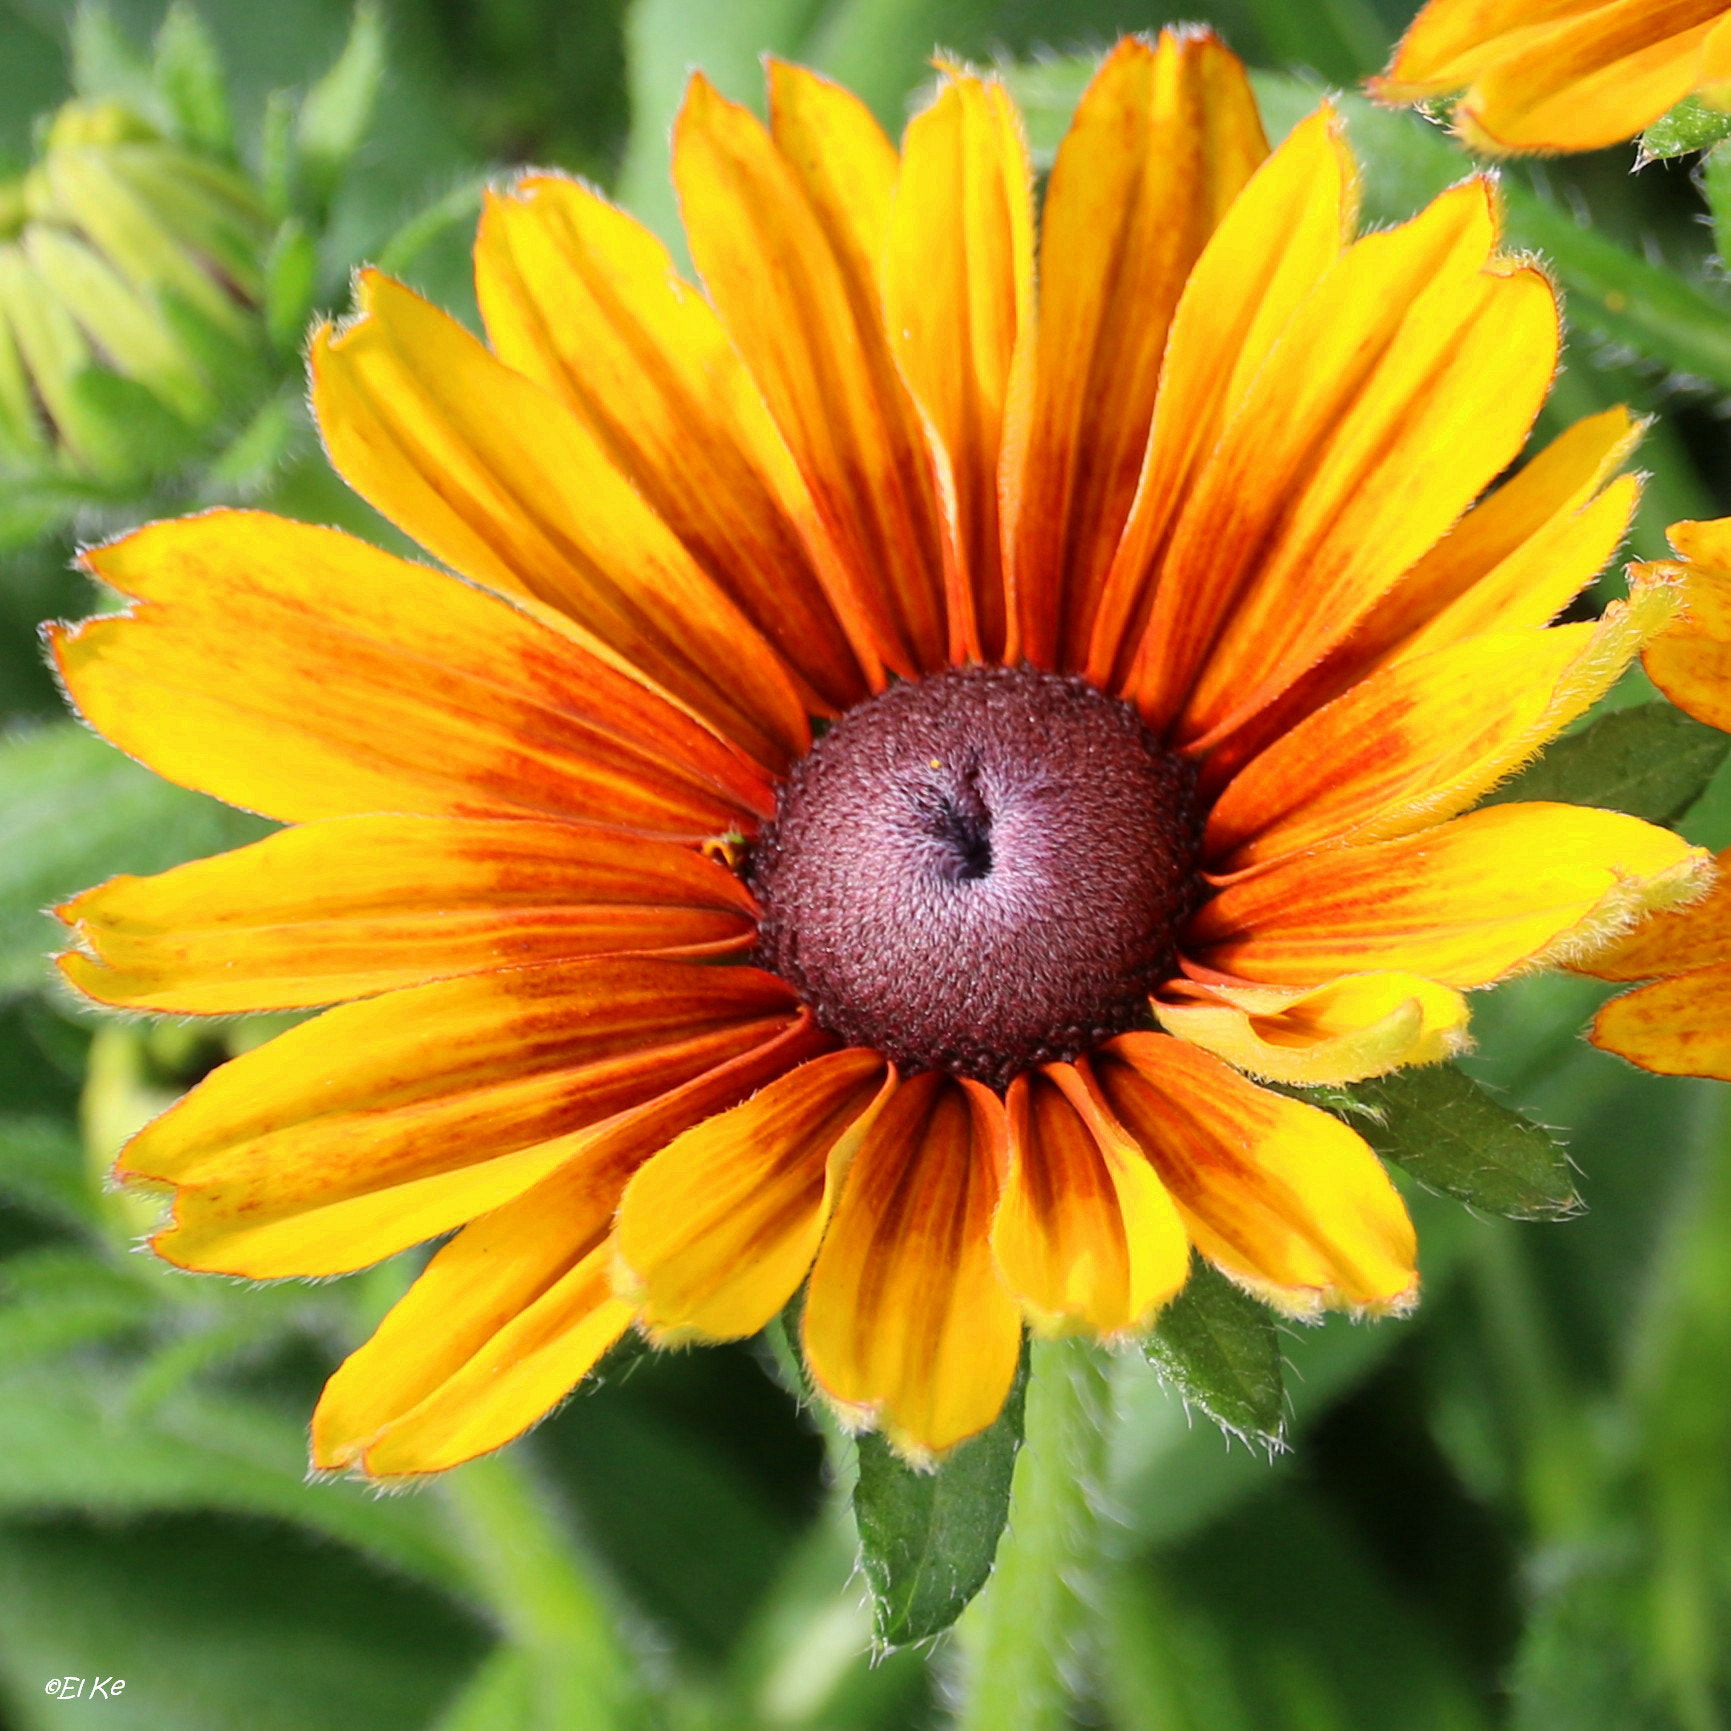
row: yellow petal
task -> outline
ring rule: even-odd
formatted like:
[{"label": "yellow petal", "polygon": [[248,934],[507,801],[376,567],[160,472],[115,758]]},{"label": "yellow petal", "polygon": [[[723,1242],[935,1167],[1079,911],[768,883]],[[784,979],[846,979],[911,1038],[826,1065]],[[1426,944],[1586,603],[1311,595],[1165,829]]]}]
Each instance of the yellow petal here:
[{"label": "yellow petal", "polygon": [[1006,603],[999,520],[999,468],[1006,412],[1017,357],[1032,362],[1033,232],[1031,171],[1018,117],[1001,83],[951,72],[936,102],[909,125],[888,233],[884,267],[885,314],[896,356],[947,457],[955,493],[962,582],[950,601],[951,658],[998,660],[1006,646]]},{"label": "yellow petal", "polygon": [[476,243],[476,288],[490,342],[503,361],[559,397],[587,423],[618,466],[704,570],[751,619],[814,696],[813,708],[836,711],[868,694],[856,652],[874,656],[810,493],[758,390],[708,302],[678,276],[665,246],[639,222],[586,185],[557,175],[524,176],[505,194],[489,194]]},{"label": "yellow petal", "polygon": [[1094,619],[1087,671],[1097,684],[1121,685],[1146,622],[1163,546],[1189,489],[1299,305],[1345,250],[1356,222],[1356,166],[1346,145],[1337,111],[1328,104],[1292,131],[1223,215],[1188,280],[1174,320],[1135,502]]},{"label": "yellow petal", "polygon": [[244,849],[147,878],[122,875],[57,909],[85,950],[60,959],[65,976],[86,995],[115,1006],[188,1014],[216,1014],[316,1006],[487,969],[629,951],[742,949],[753,940],[755,905],[737,877],[693,850],[570,824],[415,817],[336,818],[282,832]]},{"label": "yellow petal", "polygon": [[1064,1063],[1026,1074],[1013,1081],[1006,1101],[1010,1140],[1010,1170],[992,1227],[992,1248],[1003,1276],[1021,1300],[1032,1325],[1044,1335],[1085,1332],[1106,1339],[1139,1329],[1182,1287],[1188,1275],[1189,1240],[1172,1202],[1146,1154],[1101,1106],[1084,1069]]},{"label": "yellow petal", "polygon": [[1491,806],[1403,839],[1298,856],[1232,883],[1202,908],[1183,944],[1185,954],[1207,969],[1257,983],[1308,987],[1354,971],[1407,971],[1460,989],[1486,985],[1522,968],[1585,959],[1623,933],[1642,913],[1692,900],[1705,889],[1711,860],[1671,832],[1619,813],[1547,803]]},{"label": "yellow petal", "polygon": [[906,1457],[927,1462],[993,1423],[1008,1393],[1019,1358],[1021,1325],[1016,1303],[998,1270],[988,1241],[1005,1160],[1003,1107],[987,1089],[928,1071],[903,1084],[883,1110],[852,1160],[809,1282],[802,1326],[806,1358],[817,1385],[855,1424],[879,1427]]},{"label": "yellow petal", "polygon": [[1155,726],[1175,720],[1179,740],[1196,745],[1242,724],[1332,649],[1517,453],[1550,386],[1559,344],[1555,296],[1542,273],[1495,257],[1497,215],[1490,185],[1475,180],[1446,193],[1409,225],[1358,241],[1303,303],[1188,496],[1169,543],[1128,693]]},{"label": "yellow petal", "polygon": [[775,140],[743,107],[724,101],[700,75],[693,78],[675,129],[674,170],[693,256],[728,331],[761,389],[798,463],[871,622],[883,661],[905,675],[935,670],[948,659],[943,579],[949,554],[926,429],[891,353],[877,274],[895,170],[894,152],[858,101],[812,74],[771,65]]},{"label": "yellow petal", "polygon": [[1145,1147],[1165,1182],[1199,1250],[1240,1282],[1294,1315],[1312,1314],[1326,1306],[1382,1313],[1408,1307],[1417,1295],[1416,1240],[1402,1200],[1374,1155],[1357,1134],[1328,1113],[1255,1087],[1215,1057],[1160,1034],[1131,1033],[1111,1042],[1090,1061],[1103,1099],[1125,1129]]},{"label": "yellow petal", "polygon": [[79,710],[116,744],[168,778],[287,821],[376,812],[570,817],[700,840],[774,811],[774,793],[764,773],[665,701],[501,600],[340,533],[251,512],[220,511],[150,526],[83,555],[92,573],[141,604],[128,617],[99,619],[50,633],[57,664]]},{"label": "yellow petal", "polygon": [[1211,234],[1268,151],[1244,67],[1211,31],[1164,30],[1157,43],[1125,37],[1106,58],[1077,107],[1050,176],[1041,218],[1038,357],[1024,468],[1010,479],[1012,577],[1024,654],[1042,666],[1080,667],[1087,653],[1089,625],[1116,541],[1129,514],[1145,452],[1167,332],[1187,277]]},{"label": "yellow petal", "polygon": [[365,1265],[495,1208],[539,1179],[570,1154],[569,1138],[780,1036],[800,1020],[787,988],[759,971],[643,959],[607,959],[526,968],[443,981],[329,1011],[217,1070],[128,1144],[116,1168],[120,1177],[177,1185],[173,1222],[154,1245],[178,1265],[257,1278],[329,1274]]},{"label": "yellow petal", "polygon": [[554,397],[507,367],[452,319],[392,280],[368,271],[357,282],[358,317],[339,332],[320,331],[312,348],[313,405],[332,461],[351,485],[408,534],[452,567],[502,592],[535,598],[569,620],[580,637],[666,691],[773,770],[802,754],[809,742],[804,714],[784,664],[739,608],[709,579],[612,461],[599,439]]},{"label": "yellow petal", "polygon": [[1209,814],[1204,845],[1214,870],[1230,873],[1314,847],[1392,839],[1452,817],[1524,764],[1611,688],[1647,640],[1676,614],[1676,585],[1651,582],[1637,586],[1628,603],[1612,603],[1601,622],[1549,629],[1490,633],[1384,668],[1292,729],[1236,777]]},{"label": "yellow petal", "polygon": [[617,1288],[642,1308],[642,1326],[659,1344],[744,1337],[759,1331],[787,1304],[808,1272],[845,1166],[894,1091],[894,1078],[876,1052],[852,1049],[815,1059],[774,1082],[747,1102],[696,1125],[663,1149],[638,1172],[625,1193],[619,1214]]},{"label": "yellow petal", "polygon": [[1659,913],[1633,927],[1625,936],[1577,964],[1579,971],[1607,980],[1632,981],[1685,972],[1731,960],[1731,870],[1731,849],[1718,855],[1718,874],[1711,890],[1701,899],[1685,907]]},{"label": "yellow petal", "polygon": [[1180,1002],[1155,1001],[1155,1014],[1166,1031],[1222,1058],[1244,1072],[1267,1081],[1300,1086],[1345,1084],[1407,1066],[1438,1063],[1456,1055],[1469,1045],[1467,1003],[1458,992],[1417,975],[1387,972],[1344,976],[1314,989],[1214,986]]},{"label": "yellow petal", "polygon": [[328,1384],[313,1419],[313,1466],[327,1471],[354,1467],[380,1478],[440,1471],[505,1443],[555,1406],[631,1322],[634,1307],[612,1295],[609,1274],[614,1252],[609,1230],[622,1187],[639,1164],[681,1132],[734,1102],[814,1050],[807,1027],[592,1131],[565,1162],[539,1184],[465,1228],[441,1250],[367,1343],[347,1359]]}]

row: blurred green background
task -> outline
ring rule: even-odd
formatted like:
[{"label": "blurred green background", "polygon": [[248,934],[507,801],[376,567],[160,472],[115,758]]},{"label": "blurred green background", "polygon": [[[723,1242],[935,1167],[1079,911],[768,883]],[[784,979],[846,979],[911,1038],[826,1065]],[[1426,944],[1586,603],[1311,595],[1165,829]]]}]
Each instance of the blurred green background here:
[{"label": "blurred green background", "polygon": [[[44,904],[116,870],[151,870],[257,834],[257,824],[155,781],[66,720],[36,646],[35,624],[98,604],[67,563],[74,542],[162,512],[232,497],[391,538],[328,474],[300,407],[296,350],[308,311],[341,308],[350,267],[378,256],[468,319],[467,236],[485,179],[521,162],[562,164],[600,182],[672,238],[665,134],[689,67],[754,101],[765,48],[832,70],[897,126],[924,82],[933,44],[1014,66],[1037,148],[1050,149],[1087,62],[1117,32],[1171,21],[1159,4],[1087,0],[395,0],[344,63],[352,16],[340,0],[201,0],[232,94],[234,148],[259,194],[265,260],[247,398],[213,409],[184,462],[0,487],[0,708],[0,1725],[191,1731],[603,1731],[614,1725],[909,1731],[951,1722],[956,1640],[878,1660],[825,1440],[784,1390],[767,1346],[614,1358],[603,1377],[510,1454],[407,1497],[304,1482],[304,1424],[324,1375],[401,1290],[410,1270],[392,1264],[345,1282],[265,1289],[175,1275],[132,1251],[139,1205],[101,1189],[100,1173],[124,1134],[217,1060],[270,1032],[258,1019],[208,1030],[99,1020],[46,985]],[[1481,999],[1476,1074],[1568,1138],[1588,1209],[1562,1225],[1491,1221],[1415,1189],[1427,1296],[1414,1320],[1290,1332],[1291,1452],[1272,1463],[1189,1416],[1139,1359],[1116,1365],[1120,1425],[1102,1487],[1109,1543],[1079,1585],[1091,1613],[1074,1641],[1075,1724],[1127,1731],[1704,1731],[1731,1725],[1731,1129],[1721,1086],[1646,1079],[1578,1039],[1599,992],[1587,981],[1532,980]],[[1658,554],[1666,521],[1730,510],[1731,295],[1690,157],[1632,175],[1629,149],[1508,174],[1512,235],[1549,256],[1570,299],[1571,347],[1545,431],[1619,399],[1663,416],[1641,459],[1653,476],[1635,550]],[[1181,10],[1216,23],[1265,79],[1271,129],[1289,125],[1323,82],[1347,86],[1380,65],[1413,8],[1396,0],[1228,0]],[[72,94],[74,34],[84,88],[138,77],[119,47],[150,44],[164,15],[154,0],[114,7],[105,30],[53,0],[0,2],[0,181],[41,155],[41,119]],[[1373,221],[1404,215],[1466,166],[1434,126],[1352,108]],[[1731,842],[1731,789],[1722,773],[1682,826],[1714,847]],[[64,1699],[49,1681],[124,1677],[120,1697]],[[301,140],[297,184],[274,185],[287,135]],[[335,137],[324,182],[312,175],[318,139]]]}]

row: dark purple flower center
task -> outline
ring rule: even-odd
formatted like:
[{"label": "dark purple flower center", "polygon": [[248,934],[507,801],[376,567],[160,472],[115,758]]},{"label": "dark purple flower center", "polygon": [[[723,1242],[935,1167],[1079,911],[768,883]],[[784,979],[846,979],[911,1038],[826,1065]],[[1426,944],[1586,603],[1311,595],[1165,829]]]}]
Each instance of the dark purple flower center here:
[{"label": "dark purple flower center", "polygon": [[1194,903],[1196,839],[1190,770],[1160,747],[1130,707],[1079,679],[1021,669],[969,668],[894,687],[842,716],[789,775],[774,820],[751,852],[748,877],[763,906],[760,961],[796,987],[822,1025],[848,1043],[877,1048],[905,1070],[940,1069],[1003,1087],[1021,1070],[1079,1055],[1148,1018],[1147,996],[1172,966],[1175,931]]}]

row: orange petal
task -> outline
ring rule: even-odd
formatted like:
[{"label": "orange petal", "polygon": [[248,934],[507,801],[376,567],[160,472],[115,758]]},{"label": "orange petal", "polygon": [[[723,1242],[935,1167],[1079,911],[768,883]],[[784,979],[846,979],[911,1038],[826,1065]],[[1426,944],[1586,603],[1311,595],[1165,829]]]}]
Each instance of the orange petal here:
[{"label": "orange petal", "polygon": [[[598,438],[613,461],[708,574],[771,642],[815,698],[813,707],[838,712],[868,694],[855,649],[874,654],[805,484],[752,379],[709,304],[679,277],[664,245],[641,224],[579,181],[538,173],[487,199],[476,244],[476,287],[490,342],[502,360],[563,400]],[[856,620],[853,644],[840,619]]]},{"label": "orange petal", "polygon": [[439,1471],[501,1445],[539,1419],[569,1391],[629,1324],[634,1307],[612,1295],[609,1273],[614,1254],[609,1229],[622,1188],[636,1168],[669,1140],[811,1053],[810,1031],[801,1029],[583,1137],[575,1154],[533,1188],[465,1228],[440,1251],[367,1343],[347,1359],[328,1383],[312,1422],[313,1465],[323,1471],[355,1467],[379,1477]]},{"label": "orange petal", "polygon": [[1084,1332],[1108,1338],[1141,1328],[1184,1285],[1189,1269],[1189,1240],[1172,1202],[1143,1149],[1099,1105],[1083,1072],[1066,1063],[1023,1075],[1012,1083],[1006,1102],[1010,1142],[1009,1173],[992,1227],[992,1248],[1000,1269],[1037,1330],[1045,1334]]},{"label": "orange petal", "polygon": [[77,989],[107,1005],[188,1014],[221,1014],[319,1005],[494,968],[620,952],[740,950],[753,941],[755,905],[734,874],[693,850],[569,824],[414,817],[337,818],[285,831],[243,849],[147,878],[121,875],[58,909],[88,953],[61,957],[62,970]]},{"label": "orange petal", "polygon": [[83,555],[93,574],[142,603],[131,615],[53,629],[55,657],[72,697],[91,724],[163,776],[287,821],[373,812],[569,817],[699,839],[773,812],[773,790],[762,772],[668,703],[504,602],[340,533],[251,512],[221,511],[153,525]]},{"label": "orange petal", "polygon": [[1724,730],[1731,730],[1731,519],[1673,524],[1667,533],[1683,562],[1634,569],[1679,578],[1683,585],[1683,614],[1674,627],[1650,644],[1642,657],[1645,670],[1663,693],[1692,716]]},{"label": "orange petal", "polygon": [[1386,667],[1299,724],[1236,776],[1209,814],[1204,846],[1215,871],[1233,872],[1310,848],[1391,839],[1453,817],[1526,762],[1610,689],[1645,642],[1676,613],[1675,586],[1646,583],[1625,603],[1613,603],[1600,622],[1544,630],[1495,632]]},{"label": "orange petal", "polygon": [[912,1078],[894,1094],[853,1158],[809,1282],[802,1330],[807,1361],[818,1386],[858,1424],[880,1426],[904,1456],[927,1461],[991,1424],[1001,1408],[1017,1369],[1021,1328],[1017,1306],[994,1261],[988,1237],[1005,1161],[1003,1110],[996,1097],[980,1085],[929,1072]]},{"label": "orange petal", "polygon": [[259,1278],[335,1273],[362,1266],[477,1216],[519,1194],[570,1155],[569,1139],[781,1034],[799,1020],[789,991],[772,977],[751,969],[706,967],[657,959],[607,959],[532,967],[439,982],[332,1010],[220,1068],[126,1145],[116,1169],[119,1177],[176,1184],[174,1223],[154,1241],[160,1254],[182,1266]]},{"label": "orange petal", "polygon": [[883,274],[886,318],[897,358],[947,457],[954,483],[963,583],[951,602],[951,659],[1000,660],[1006,647],[1006,601],[1000,542],[998,479],[1007,404],[1014,388],[1013,364],[1032,362],[1033,232],[1031,171],[1018,117],[1002,84],[951,71],[935,103],[909,124],[890,222]]},{"label": "orange petal", "polygon": [[1116,1038],[1090,1061],[1101,1097],[1122,1125],[1149,1153],[1199,1250],[1258,1295],[1294,1314],[1313,1314],[1325,1306],[1380,1312],[1405,1308],[1417,1297],[1416,1241],[1405,1206],[1374,1154],[1356,1133],[1328,1113],[1256,1087],[1219,1060],[1179,1040],[1158,1034],[1134,1033]]},{"label": "orange petal", "polygon": [[1238,1069],[1266,1081],[1307,1087],[1346,1084],[1407,1066],[1439,1063],[1469,1047],[1467,1003],[1457,991],[1412,974],[1384,972],[1344,976],[1315,988],[1238,987],[1219,985],[1204,989],[1185,981],[1174,986],[1186,995],[1179,1001],[1155,1001],[1155,1014],[1164,1030],[1224,1059]]},{"label": "orange petal", "polygon": [[1099,684],[1115,687],[1128,676],[1128,657],[1146,625],[1154,574],[1185,495],[1298,306],[1341,255],[1356,225],[1356,168],[1332,104],[1300,124],[1260,168],[1220,221],[1188,280],[1174,320],[1140,484],[1094,623],[1087,672]]},{"label": "orange petal", "polygon": [[808,72],[771,65],[775,141],[748,111],[721,98],[701,75],[694,77],[675,128],[674,168],[693,256],[724,322],[791,447],[871,621],[883,660],[905,675],[935,670],[947,661],[944,578],[948,551],[926,430],[890,351],[875,266],[884,246],[895,153],[857,100]]},{"label": "orange petal", "polygon": [[782,768],[810,744],[805,717],[786,667],[741,610],[706,575],[614,464],[599,438],[550,394],[507,367],[455,321],[393,280],[369,271],[357,281],[358,316],[341,330],[317,333],[311,355],[313,405],[332,461],[352,486],[409,535],[454,568],[503,592],[535,598],[569,620],[583,639],[659,686],[772,769]]},{"label": "orange petal", "polygon": [[1617,1053],[1640,1067],[1663,1074],[1701,1076],[1731,1080],[1731,963],[1721,959],[1612,999],[1599,1010],[1590,1034],[1592,1044]]},{"label": "orange petal", "polygon": [[1008,478],[1012,497],[1011,582],[1026,656],[1042,666],[1080,667],[1086,655],[1091,618],[1141,473],[1167,332],[1187,277],[1217,224],[1268,152],[1256,105],[1243,67],[1211,31],[1163,31],[1156,45],[1132,36],[1119,42],[1084,93],[1051,174],[1042,212],[1038,352],[1028,446],[1023,473]]},{"label": "orange petal", "polygon": [[764,1326],[789,1302],[810,1267],[842,1173],[894,1090],[894,1076],[876,1052],[852,1049],[816,1059],[777,1080],[747,1102],[691,1128],[647,1162],[626,1190],[619,1214],[617,1287],[642,1307],[642,1325],[659,1344],[750,1336]]},{"label": "orange petal", "polygon": [[1299,856],[1234,882],[1202,907],[1184,941],[1184,953],[1206,970],[1266,984],[1304,986],[1353,972],[1394,970],[1463,988],[1486,985],[1524,967],[1584,959],[1616,937],[1643,913],[1691,899],[1704,889],[1708,858],[1671,832],[1622,814],[1558,804],[1532,803],[1491,806],[1402,839]]},{"label": "orange petal", "polygon": [[1607,980],[1634,981],[1683,972],[1731,961],[1731,869],[1731,849],[1718,855],[1719,874],[1707,895],[1688,906],[1659,913],[1635,926],[1627,935],[1577,964],[1579,971]]},{"label": "orange petal", "polygon": [[1149,624],[1126,692],[1155,726],[1176,722],[1178,739],[1193,744],[1225,732],[1267,704],[1340,641],[1518,451],[1549,388],[1559,344],[1555,297],[1543,273],[1495,260],[1496,216],[1491,186],[1477,179],[1446,193],[1410,224],[1356,243],[1299,309],[1185,501],[1159,574]]}]

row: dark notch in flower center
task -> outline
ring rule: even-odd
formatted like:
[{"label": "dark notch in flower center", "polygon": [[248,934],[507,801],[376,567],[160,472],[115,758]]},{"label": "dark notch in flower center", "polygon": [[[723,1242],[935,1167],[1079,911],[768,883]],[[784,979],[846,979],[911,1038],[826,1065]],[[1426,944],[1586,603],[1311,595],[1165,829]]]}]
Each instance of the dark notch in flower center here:
[{"label": "dark notch in flower center", "polygon": [[1147,996],[1172,966],[1175,932],[1195,899],[1196,828],[1189,768],[1162,749],[1128,706],[1079,679],[1025,669],[969,668],[893,687],[841,718],[789,774],[774,821],[752,850],[747,873],[763,907],[759,960],[798,989],[822,1025],[845,1041],[881,1050],[904,1070],[941,1069],[1003,1088],[1021,1070],[1077,1056],[1148,1018]]}]

